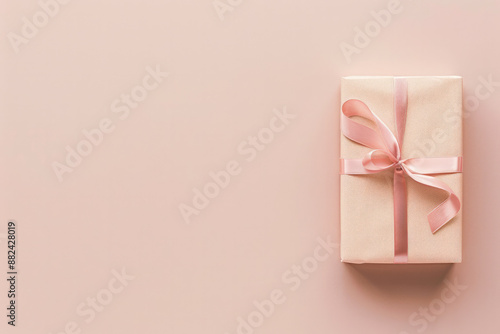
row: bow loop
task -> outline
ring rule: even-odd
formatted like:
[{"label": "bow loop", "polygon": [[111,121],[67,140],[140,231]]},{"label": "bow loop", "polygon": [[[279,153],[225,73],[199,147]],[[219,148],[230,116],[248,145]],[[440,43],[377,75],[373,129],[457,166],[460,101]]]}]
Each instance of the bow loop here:
[{"label": "bow loop", "polygon": [[[400,156],[400,149],[397,139],[387,126],[372,112],[364,102],[354,99],[352,99],[345,102],[342,107],[341,124],[343,134],[348,138],[363,145],[373,149],[378,149],[387,151],[392,157],[394,159],[399,160]],[[350,118],[355,116],[366,119],[376,124],[376,130],[361,124]]]},{"label": "bow loop", "polygon": [[373,150],[366,154],[362,160],[362,164],[365,169],[371,172],[379,172],[390,168],[395,165],[397,161],[390,153],[385,150],[377,149],[378,150]]}]

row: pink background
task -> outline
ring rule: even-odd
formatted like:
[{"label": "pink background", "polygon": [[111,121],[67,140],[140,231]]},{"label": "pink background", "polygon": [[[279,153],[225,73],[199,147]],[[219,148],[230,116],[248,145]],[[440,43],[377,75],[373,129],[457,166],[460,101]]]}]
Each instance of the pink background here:
[{"label": "pink background", "polygon": [[[4,269],[6,222],[13,218],[18,224],[18,327],[11,329],[2,310],[1,333],[62,333],[67,323],[76,322],[81,333],[136,333],[237,334],[238,316],[246,319],[257,310],[253,302],[270,298],[272,290],[282,290],[285,299],[259,327],[239,333],[449,333],[494,332],[498,329],[499,299],[498,215],[499,163],[500,84],[487,91],[479,78],[500,79],[498,36],[500,7],[499,1],[401,1],[400,12],[391,16],[391,22],[348,62],[340,50],[341,42],[353,44],[355,26],[362,29],[374,19],[369,12],[387,8],[389,1],[285,1],[255,0],[238,2],[220,19],[211,1],[158,1],[89,0],[60,5],[59,12],[15,53],[7,37],[10,31],[20,35],[24,15],[30,19],[41,8],[36,0],[3,0],[0,5],[0,93],[0,232],[1,262]],[[340,263],[338,248],[314,269],[295,291],[288,280],[291,266],[309,263],[321,237],[339,241],[339,77],[349,75],[463,75],[465,98],[479,103],[467,109],[464,124],[464,248],[462,265],[350,265]],[[67,144],[74,148],[83,137],[81,130],[95,128],[102,118],[111,118],[117,128],[60,183],[50,165],[55,161],[64,162]],[[242,171],[187,225],[179,211],[179,204],[191,204],[194,188],[201,188],[211,181],[210,172],[218,172],[235,159]],[[157,66],[170,74],[124,121],[110,111],[111,102],[141,83],[147,68]],[[122,268],[135,277],[89,324],[74,310],[89,297],[98,296],[113,277],[112,270]],[[258,134],[283,107],[296,117],[249,163],[237,150],[250,136]],[[1,309],[5,311],[7,287],[3,268],[0,282]],[[445,289],[454,280],[468,287],[457,295]],[[430,308],[428,320],[417,313]]]}]

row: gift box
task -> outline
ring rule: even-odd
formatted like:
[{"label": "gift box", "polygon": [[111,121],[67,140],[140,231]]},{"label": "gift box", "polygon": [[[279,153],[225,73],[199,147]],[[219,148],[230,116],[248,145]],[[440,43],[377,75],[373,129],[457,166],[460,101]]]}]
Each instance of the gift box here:
[{"label": "gift box", "polygon": [[462,256],[462,105],[462,78],[457,76],[383,77],[356,76],[341,78],[341,141],[340,157],[341,261],[351,263],[460,263]]}]

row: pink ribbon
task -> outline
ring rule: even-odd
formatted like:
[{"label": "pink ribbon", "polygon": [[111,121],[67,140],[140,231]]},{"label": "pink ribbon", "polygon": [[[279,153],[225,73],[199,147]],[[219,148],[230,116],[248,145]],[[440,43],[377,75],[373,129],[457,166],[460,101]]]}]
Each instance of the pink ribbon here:
[{"label": "pink ribbon", "polygon": [[[459,198],[447,184],[433,176],[428,176],[433,174],[456,173],[462,172],[462,157],[417,158],[401,159],[401,151],[406,124],[408,87],[406,78],[396,77],[394,83],[394,107],[396,120],[397,138],[381,120],[361,100],[351,99],[342,104],[341,126],[342,132],[349,139],[360,144],[373,149],[361,159],[341,159],[340,173],[353,175],[376,173],[393,168],[394,172],[393,190],[394,196],[394,263],[408,263],[407,206],[407,195],[405,174],[417,182],[426,186],[442,190],[448,193],[448,197],[428,214],[428,221],[433,234],[459,213],[461,204]],[[350,118],[356,116],[372,121],[376,125],[376,130],[356,122]]]}]

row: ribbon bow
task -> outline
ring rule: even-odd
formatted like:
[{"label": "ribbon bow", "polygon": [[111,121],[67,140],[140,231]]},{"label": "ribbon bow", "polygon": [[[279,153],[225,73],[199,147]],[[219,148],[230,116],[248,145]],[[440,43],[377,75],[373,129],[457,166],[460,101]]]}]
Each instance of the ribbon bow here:
[{"label": "ribbon bow", "polygon": [[[342,133],[349,139],[362,145],[373,149],[361,159],[341,159],[340,174],[368,174],[377,173],[392,168],[394,169],[394,238],[395,242],[394,257],[394,263],[406,263],[408,259],[407,212],[407,199],[405,174],[415,181],[426,186],[446,191],[449,196],[428,214],[428,221],[433,234],[459,213],[461,204],[459,198],[448,185],[430,174],[458,173],[462,172],[462,157],[417,158],[401,159],[401,151],[406,124],[407,102],[408,91],[406,78],[396,77],[394,83],[394,109],[396,118],[397,138],[369,107],[360,100],[350,99],[342,105],[341,125]],[[350,118],[356,116],[372,121],[376,126],[376,130],[356,122]]]}]

